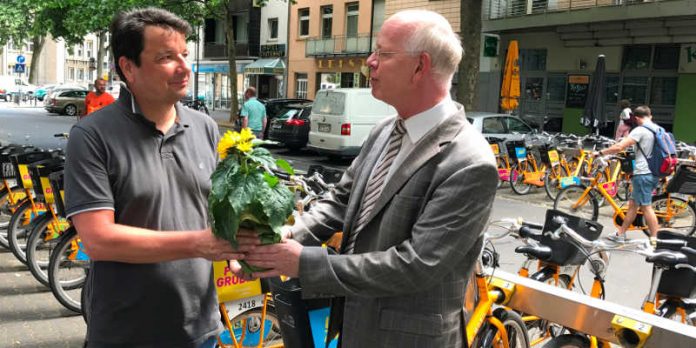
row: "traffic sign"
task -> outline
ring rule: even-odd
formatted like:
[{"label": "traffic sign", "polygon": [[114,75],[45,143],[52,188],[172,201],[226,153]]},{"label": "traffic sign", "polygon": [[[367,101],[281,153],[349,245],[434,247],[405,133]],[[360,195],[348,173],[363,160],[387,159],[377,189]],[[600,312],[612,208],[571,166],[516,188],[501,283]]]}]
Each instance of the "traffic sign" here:
[{"label": "traffic sign", "polygon": [[17,63],[19,64],[15,64],[14,68],[14,72],[17,73],[24,73],[25,71],[25,64],[23,64]]},{"label": "traffic sign", "polygon": [[22,64],[22,66],[25,62],[25,56],[24,56],[20,54],[16,57],[16,61],[18,64]]}]

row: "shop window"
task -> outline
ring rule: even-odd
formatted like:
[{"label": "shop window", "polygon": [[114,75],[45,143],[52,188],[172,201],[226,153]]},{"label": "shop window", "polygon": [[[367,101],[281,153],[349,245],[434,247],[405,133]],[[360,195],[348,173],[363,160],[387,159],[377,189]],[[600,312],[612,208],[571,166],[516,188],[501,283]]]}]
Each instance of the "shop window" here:
[{"label": "shop window", "polygon": [[677,77],[653,77],[651,86],[651,90],[650,105],[675,105],[676,101],[677,83]]},{"label": "shop window", "polygon": [[298,9],[299,27],[299,36],[301,37],[305,37],[309,35],[309,18],[310,12],[309,8]]},{"label": "shop window", "polygon": [[607,103],[618,103],[619,88],[619,84],[620,80],[619,76],[613,75],[608,75],[606,81],[606,90],[605,99]]},{"label": "shop window", "polygon": [[346,4],[346,37],[356,37],[358,33],[358,23],[359,5],[356,1],[356,3],[350,3]]},{"label": "shop window", "polygon": [[270,18],[268,19],[269,39],[278,39],[278,18]]},{"label": "shop window", "polygon": [[655,46],[655,54],[653,64],[653,69],[664,70],[672,70],[677,71],[679,64],[679,59],[680,47],[677,45],[668,45],[664,46]]},{"label": "shop window", "polygon": [[642,105],[646,104],[646,97],[648,81],[648,77],[624,77],[622,92],[622,99],[628,99],[634,105]]},{"label": "shop window", "polygon": [[521,71],[546,71],[546,65],[547,49],[524,49],[520,51],[522,58],[522,64]]},{"label": "shop window", "polygon": [[297,73],[295,74],[296,86],[296,98],[306,98],[307,96],[307,91],[308,81],[307,74],[305,73]]},{"label": "shop window", "polygon": [[566,85],[567,77],[563,75],[556,76],[549,76],[548,80],[547,93],[549,101],[554,101],[561,102],[565,101],[565,97]]},{"label": "shop window", "polygon": [[543,86],[544,78],[527,78],[525,82],[525,96],[527,101],[541,101],[543,92]]},{"label": "shop window", "polygon": [[333,10],[333,6],[329,5],[327,6],[322,6],[321,9],[322,21],[322,25],[321,32],[322,38],[327,39],[331,38],[332,34],[332,28]]},{"label": "shop window", "polygon": [[623,63],[623,70],[647,70],[650,66],[651,50],[651,46],[643,45],[638,46],[627,46],[624,48]]}]

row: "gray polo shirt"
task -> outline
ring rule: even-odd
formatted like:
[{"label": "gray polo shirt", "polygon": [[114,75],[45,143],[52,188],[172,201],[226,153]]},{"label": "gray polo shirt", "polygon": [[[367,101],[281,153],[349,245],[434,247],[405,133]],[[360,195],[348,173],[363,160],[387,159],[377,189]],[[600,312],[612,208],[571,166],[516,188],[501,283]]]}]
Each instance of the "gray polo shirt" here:
[{"label": "gray polo shirt", "polygon": [[[176,104],[177,121],[166,134],[161,133],[154,124],[146,119],[126,88],[122,88],[118,101],[95,112],[75,125],[70,132],[65,173],[65,189],[66,209],[69,217],[86,211],[107,209],[115,211],[115,223],[155,230],[163,232],[207,228],[207,198],[211,185],[210,178],[217,161],[216,146],[219,136],[217,125],[207,116]],[[92,263],[85,289],[88,297],[84,305],[88,312],[87,340],[91,346],[106,347],[118,346],[137,347],[165,346],[172,347],[194,347],[221,330],[220,319],[210,260],[197,258],[149,264],[135,264],[99,261]]]}]

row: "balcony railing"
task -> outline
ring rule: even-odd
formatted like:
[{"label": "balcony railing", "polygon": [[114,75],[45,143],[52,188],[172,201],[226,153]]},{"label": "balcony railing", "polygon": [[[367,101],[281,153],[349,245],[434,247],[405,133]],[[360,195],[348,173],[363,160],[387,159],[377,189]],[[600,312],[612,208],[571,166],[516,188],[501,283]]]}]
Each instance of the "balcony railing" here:
[{"label": "balcony railing", "polygon": [[658,2],[675,1],[673,0],[483,0],[486,7],[484,16],[489,20],[551,12],[567,11],[591,8],[593,7],[616,6],[626,6],[651,2]]},{"label": "balcony railing", "polygon": [[330,38],[310,38],[306,40],[305,49],[305,54],[307,57],[314,56],[342,55],[367,54],[371,52],[370,46],[371,42],[369,34],[360,34],[356,36],[333,36]]},{"label": "balcony railing", "polygon": [[[203,54],[204,58],[208,59],[225,58],[228,56],[227,51],[227,45],[218,43],[205,43]],[[235,42],[235,48],[237,57],[252,56],[258,56],[258,46],[256,49],[256,53],[250,51],[250,46],[248,42]]]}]

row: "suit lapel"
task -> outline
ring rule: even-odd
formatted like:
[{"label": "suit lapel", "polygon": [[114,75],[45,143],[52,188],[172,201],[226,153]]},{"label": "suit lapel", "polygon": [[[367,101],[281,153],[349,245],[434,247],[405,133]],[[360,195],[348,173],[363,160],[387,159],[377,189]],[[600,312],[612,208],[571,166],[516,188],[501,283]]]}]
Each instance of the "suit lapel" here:
[{"label": "suit lapel", "polygon": [[457,113],[446,119],[443,123],[424,136],[415,146],[413,150],[402,162],[399,168],[396,168],[392,176],[386,183],[384,188],[368,221],[372,220],[377,215],[399,190],[415,173],[420,167],[433,157],[439,153],[442,147],[450,142],[456,136],[467,121],[465,117],[463,107]]}]

